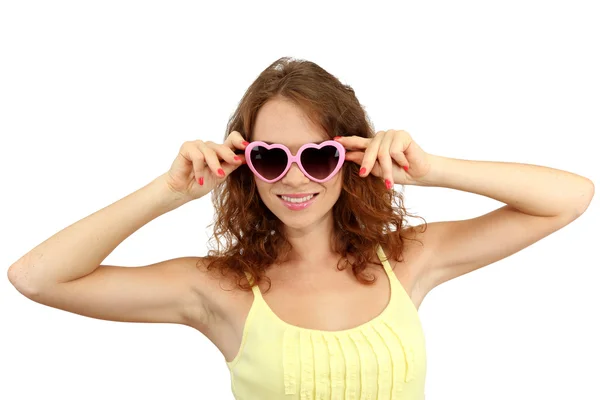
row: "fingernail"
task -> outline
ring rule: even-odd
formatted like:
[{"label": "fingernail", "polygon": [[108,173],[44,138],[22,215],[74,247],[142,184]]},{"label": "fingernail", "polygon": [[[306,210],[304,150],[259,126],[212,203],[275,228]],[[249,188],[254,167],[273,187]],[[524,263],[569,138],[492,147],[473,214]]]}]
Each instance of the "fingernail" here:
[{"label": "fingernail", "polygon": [[220,168],[221,169],[217,169],[219,170],[217,171],[220,176],[224,176],[225,175],[224,170]]},{"label": "fingernail", "polygon": [[244,141],[241,143],[245,146],[248,146],[249,144],[249,142],[248,141]]},{"label": "fingernail", "polygon": [[240,161],[240,157],[236,156],[234,156],[234,160],[236,161]]},{"label": "fingernail", "polygon": [[385,181],[386,187],[389,190],[392,186],[392,182],[391,184],[390,180],[386,179]]},{"label": "fingernail", "polygon": [[338,140],[342,138],[341,136],[338,136],[334,137],[334,140]]},{"label": "fingernail", "polygon": [[201,177],[198,179],[199,184],[202,185],[203,185],[204,179],[205,178]]},{"label": "fingernail", "polygon": [[360,175],[364,175],[366,172],[366,168],[361,168],[359,173]]},{"label": "fingernail", "polygon": [[404,170],[407,171],[408,171],[409,167],[407,166],[403,166]]}]

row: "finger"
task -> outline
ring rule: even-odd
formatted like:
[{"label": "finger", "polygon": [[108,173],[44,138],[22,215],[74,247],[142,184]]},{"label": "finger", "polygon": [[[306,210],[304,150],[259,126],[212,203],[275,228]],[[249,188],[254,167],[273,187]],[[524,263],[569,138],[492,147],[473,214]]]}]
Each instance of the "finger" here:
[{"label": "finger", "polygon": [[355,163],[359,165],[361,165],[364,157],[364,152],[362,151],[347,151],[345,154],[345,160],[347,160]]},{"label": "finger", "polygon": [[[234,170],[239,166],[245,163],[245,157],[243,153],[237,154],[231,150],[231,148],[224,144],[220,145],[213,142],[205,142],[207,146],[213,150],[217,156],[218,160],[222,160],[226,162],[226,164],[220,166],[228,173]],[[235,167],[229,170],[229,165]]]},{"label": "finger", "polygon": [[237,149],[245,149],[246,146],[242,143],[246,142],[246,139],[242,136],[240,132],[234,130],[230,133],[226,139],[223,144],[227,146],[233,150],[234,151]]},{"label": "finger", "polygon": [[353,135],[355,136],[343,136],[335,140],[343,145],[345,149],[352,150],[363,150],[367,148],[370,142],[374,138],[367,138]]},{"label": "finger", "polygon": [[186,142],[182,147],[180,151],[184,158],[191,162],[193,166],[194,176],[195,180],[201,185],[203,185],[203,178],[205,170],[205,159],[204,155],[197,145],[193,142]]},{"label": "finger", "polygon": [[220,145],[211,143],[209,146],[213,149],[220,158],[229,163],[238,166],[245,162],[245,156],[243,151],[239,150],[239,154],[232,150],[230,146],[226,144]]},{"label": "finger", "polygon": [[365,155],[361,167],[361,171],[364,171],[359,175],[364,177],[368,175],[372,169],[374,164],[377,159],[377,156],[379,149],[381,141],[384,135],[380,134],[371,139],[369,144],[365,151]]},{"label": "finger", "polygon": [[395,135],[386,133],[383,138],[379,147],[377,155],[377,160],[381,166],[382,172],[382,176],[385,180],[386,186],[388,190],[393,186],[394,182],[393,175],[393,162],[389,150],[394,139]]},{"label": "finger", "polygon": [[371,175],[378,177],[380,177],[380,178],[384,176],[383,173],[381,166],[378,160],[374,164],[373,168],[371,170]]},{"label": "finger", "polygon": [[404,153],[404,143],[401,137],[397,135],[395,135],[390,148],[390,155],[393,160],[406,170],[410,167],[407,159]]},{"label": "finger", "polygon": [[[364,152],[354,151],[356,152],[347,152],[346,155],[346,160],[351,161],[359,165],[361,165],[363,161],[364,157]],[[378,177],[382,177],[382,170],[380,165],[378,161],[376,161],[373,166],[371,170],[371,174]]]},{"label": "finger", "polygon": [[[215,143],[209,141],[205,142],[201,141],[196,141],[197,145],[204,155],[205,161],[211,171],[219,178],[225,177],[225,173],[220,163],[218,158],[217,153],[214,148]],[[222,156],[225,161],[227,159]]]},{"label": "finger", "polygon": [[224,145],[231,149],[234,155],[233,158],[237,164],[238,161],[235,158],[236,155],[240,159],[239,164],[246,164],[245,155],[245,149],[249,142],[242,136],[240,132],[236,131],[232,131],[225,140]]}]

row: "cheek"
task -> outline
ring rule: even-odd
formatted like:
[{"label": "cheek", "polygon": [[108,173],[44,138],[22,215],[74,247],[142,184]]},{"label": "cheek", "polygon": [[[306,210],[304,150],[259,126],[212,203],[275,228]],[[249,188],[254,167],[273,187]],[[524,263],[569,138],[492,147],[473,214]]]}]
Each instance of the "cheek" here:
[{"label": "cheek", "polygon": [[343,182],[341,176],[338,175],[337,177],[330,181],[325,183],[324,185],[328,196],[338,196],[341,192],[342,188],[342,184]]},{"label": "cheek", "polygon": [[259,194],[263,200],[264,202],[264,198],[269,196],[270,190],[270,189],[272,185],[254,177],[257,190]]},{"label": "cheek", "polygon": [[328,190],[337,191],[341,190],[343,182],[343,178],[342,173],[338,173],[335,178],[330,181],[326,183]]}]

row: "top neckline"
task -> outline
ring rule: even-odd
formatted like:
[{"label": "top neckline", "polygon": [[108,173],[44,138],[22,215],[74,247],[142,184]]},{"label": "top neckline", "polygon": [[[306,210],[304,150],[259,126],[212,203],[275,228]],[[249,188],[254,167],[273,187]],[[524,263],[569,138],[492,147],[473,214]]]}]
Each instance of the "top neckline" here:
[{"label": "top neckline", "polygon": [[378,245],[377,252],[379,258],[384,268],[387,279],[390,292],[389,300],[385,308],[377,315],[368,321],[354,327],[341,330],[320,330],[298,326],[287,322],[282,319],[275,313],[264,299],[259,287],[253,284],[252,289],[254,294],[254,298],[251,306],[251,310],[257,306],[257,302],[260,301],[268,312],[270,314],[281,324],[289,329],[310,333],[325,335],[330,335],[349,334],[353,332],[359,331],[368,326],[378,322],[388,314],[395,300],[396,296],[392,279],[394,278],[392,269],[380,245]]}]

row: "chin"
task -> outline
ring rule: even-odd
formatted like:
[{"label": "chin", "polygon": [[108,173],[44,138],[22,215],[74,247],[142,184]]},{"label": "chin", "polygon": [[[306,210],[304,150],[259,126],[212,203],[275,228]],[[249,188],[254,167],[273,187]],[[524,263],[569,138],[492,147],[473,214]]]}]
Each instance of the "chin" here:
[{"label": "chin", "polygon": [[312,230],[312,228],[318,225],[322,219],[320,216],[314,216],[311,218],[285,218],[281,219],[282,224],[285,229],[299,232]]}]

